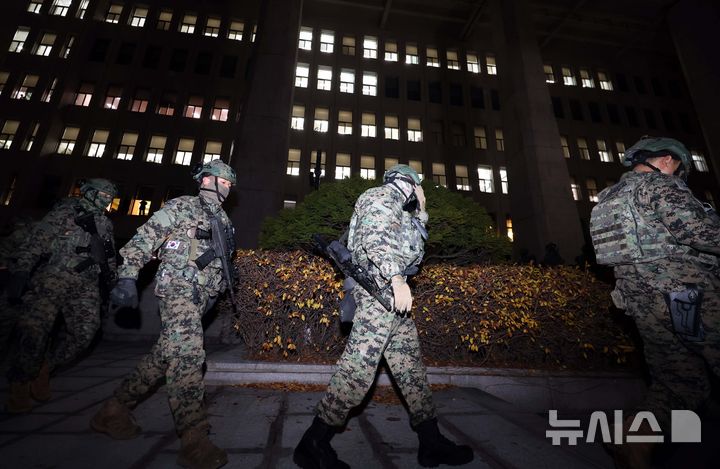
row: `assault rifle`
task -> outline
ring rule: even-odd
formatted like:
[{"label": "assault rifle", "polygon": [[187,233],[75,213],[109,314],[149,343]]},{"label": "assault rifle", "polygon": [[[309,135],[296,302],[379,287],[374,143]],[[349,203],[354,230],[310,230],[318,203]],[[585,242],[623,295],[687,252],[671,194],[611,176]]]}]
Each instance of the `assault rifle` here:
[{"label": "assault rifle", "polygon": [[109,290],[112,286],[115,279],[114,274],[110,268],[108,260],[115,255],[111,240],[105,240],[99,235],[95,221],[93,212],[86,212],[76,216],[74,220],[78,226],[91,235],[89,246],[76,246],[75,251],[78,254],[88,253],[91,256],[79,263],[74,269],[78,273],[82,272],[94,264],[98,265],[100,269],[100,279],[103,286]]},{"label": "assault rifle", "polygon": [[[234,278],[230,260],[232,250],[230,241],[227,237],[226,229],[218,217],[213,216],[210,220],[210,232],[208,238],[211,239],[211,248],[195,260],[196,264],[201,271],[215,258],[220,258],[223,276],[226,282],[234,312],[236,309],[236,305],[234,291]],[[203,230],[197,230],[202,231],[202,235],[197,236],[202,239],[209,234]]]}]

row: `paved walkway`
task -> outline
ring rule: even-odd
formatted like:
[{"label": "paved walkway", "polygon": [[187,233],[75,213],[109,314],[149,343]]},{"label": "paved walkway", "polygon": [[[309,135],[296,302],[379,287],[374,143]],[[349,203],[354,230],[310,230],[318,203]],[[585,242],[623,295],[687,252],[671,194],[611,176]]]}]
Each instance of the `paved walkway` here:
[{"label": "paved walkway", "polygon": [[[127,441],[115,441],[89,430],[89,419],[126,373],[130,372],[140,357],[151,348],[148,343],[124,343],[102,342],[87,358],[52,378],[53,398],[47,403],[38,405],[30,414],[20,416],[0,414],[0,468],[103,468],[173,468],[179,447],[163,387],[136,408],[134,414],[143,431],[138,439]],[[483,391],[469,388],[449,388],[435,393],[441,427],[448,436],[473,448],[476,458],[467,468],[612,468],[612,462],[599,445],[582,443],[576,446],[553,446],[544,434],[548,427],[546,415],[524,411]],[[293,468],[292,451],[312,418],[312,410],[323,393],[227,386],[208,386],[207,392],[214,442],[229,452],[228,468]],[[406,412],[401,405],[371,401],[361,413],[350,420],[345,431],[334,438],[333,444],[342,459],[355,468],[416,468],[417,439],[409,427]],[[0,399],[5,400],[7,389],[4,383],[0,390]],[[216,348],[208,353],[210,357],[224,351]],[[561,415],[567,418],[584,416]]]}]

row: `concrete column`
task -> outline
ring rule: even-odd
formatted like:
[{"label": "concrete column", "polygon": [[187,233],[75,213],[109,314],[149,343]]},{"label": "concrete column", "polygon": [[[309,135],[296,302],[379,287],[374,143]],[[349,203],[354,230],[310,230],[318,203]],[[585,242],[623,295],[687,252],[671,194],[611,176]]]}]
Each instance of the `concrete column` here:
[{"label": "concrete column", "polygon": [[543,64],[527,0],[493,0],[491,17],[499,20],[494,22],[493,41],[498,54],[498,65],[505,138],[505,154],[508,171],[511,212],[513,226],[515,255],[525,248],[540,261],[544,257],[544,246],[552,241],[557,244],[566,263],[572,263],[581,250],[584,241],[577,208],[571,194],[569,173],[560,145],[560,137],[543,71]]},{"label": "concrete column", "polygon": [[720,97],[717,89],[720,82],[720,59],[718,61],[717,46],[720,42],[720,8],[715,0],[681,0],[670,9],[666,18],[673,37],[677,53],[703,134],[708,152],[707,156],[712,162],[712,167],[716,178],[720,181],[720,111]]},{"label": "concrete column", "polygon": [[242,105],[238,136],[231,157],[231,165],[236,169],[238,178],[235,204],[230,210],[230,216],[234,224],[239,247],[256,247],[262,221],[266,216],[276,213],[282,206],[282,182],[284,178],[289,136],[289,124],[294,78],[294,68],[302,7],[302,0],[263,0],[260,13],[256,42],[247,69],[247,94]]}]

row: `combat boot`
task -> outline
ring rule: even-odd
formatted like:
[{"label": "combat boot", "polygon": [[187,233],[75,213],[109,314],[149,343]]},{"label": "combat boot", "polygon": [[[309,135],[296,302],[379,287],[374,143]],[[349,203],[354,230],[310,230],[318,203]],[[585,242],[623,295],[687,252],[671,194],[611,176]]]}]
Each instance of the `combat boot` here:
[{"label": "combat boot", "polygon": [[32,408],[32,402],[30,394],[30,382],[9,382],[9,392],[6,404],[6,411],[9,413],[28,413]]},{"label": "combat boot", "polygon": [[181,466],[194,469],[214,469],[222,467],[228,462],[227,457],[227,453],[222,449],[214,445],[208,438],[206,426],[198,426],[184,432],[181,436],[181,447],[180,452],[177,458],[177,463]]},{"label": "combat boot", "polygon": [[444,464],[453,466],[466,464],[472,461],[474,457],[472,449],[468,446],[464,445],[457,445],[442,435],[439,430],[436,417],[421,423],[415,428],[419,438],[418,463],[424,467],[435,467],[440,464]]},{"label": "combat boot", "polygon": [[49,377],[50,373],[47,361],[45,361],[40,369],[38,376],[30,383],[30,392],[33,399],[40,402],[44,402],[49,400],[51,396],[50,390]]},{"label": "combat boot", "polygon": [[92,418],[90,422],[91,428],[98,432],[108,434],[112,439],[122,440],[133,439],[139,435],[141,429],[136,423],[128,407],[120,402],[115,396],[106,401],[97,413]]},{"label": "combat boot", "polygon": [[331,446],[330,441],[337,431],[335,427],[330,426],[318,417],[315,417],[311,425],[306,431],[294,451],[293,458],[294,463],[303,469],[350,469],[348,464],[338,459],[337,454]]}]

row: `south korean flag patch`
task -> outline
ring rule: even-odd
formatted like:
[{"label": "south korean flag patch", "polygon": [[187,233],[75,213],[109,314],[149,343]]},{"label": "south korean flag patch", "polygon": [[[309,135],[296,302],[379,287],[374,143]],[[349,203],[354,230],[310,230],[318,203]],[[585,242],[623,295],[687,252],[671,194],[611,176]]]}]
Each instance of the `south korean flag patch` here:
[{"label": "south korean flag patch", "polygon": [[170,240],[165,244],[165,249],[172,250],[176,250],[180,248],[182,243],[180,242],[182,241],[174,240]]}]

